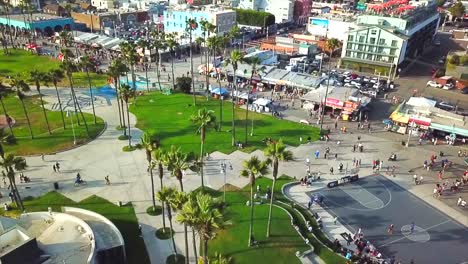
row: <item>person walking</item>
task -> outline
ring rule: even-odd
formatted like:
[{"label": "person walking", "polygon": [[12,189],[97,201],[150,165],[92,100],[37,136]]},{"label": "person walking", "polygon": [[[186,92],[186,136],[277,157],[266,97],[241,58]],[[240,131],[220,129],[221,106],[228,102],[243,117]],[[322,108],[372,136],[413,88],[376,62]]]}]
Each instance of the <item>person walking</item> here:
[{"label": "person walking", "polygon": [[57,172],[55,163],[53,166],[53,171],[56,172]]},{"label": "person walking", "polygon": [[438,173],[438,177],[439,181],[442,181],[443,179],[442,171],[439,171]]},{"label": "person walking", "polygon": [[60,165],[57,161],[56,164],[55,164],[57,172],[60,172]]},{"label": "person walking", "polygon": [[44,154],[41,154],[41,157],[42,161],[45,161]]},{"label": "person walking", "polygon": [[108,175],[105,177],[106,185],[110,185],[109,175]]},{"label": "person walking", "polygon": [[330,169],[330,174],[333,175],[334,175],[333,171],[334,173],[334,170],[332,166]]},{"label": "person walking", "polygon": [[411,224],[410,230],[410,234],[412,234],[414,232],[415,228],[415,224],[413,221]]},{"label": "person walking", "polygon": [[391,235],[393,234],[394,227],[393,223],[392,225],[391,223],[387,229],[387,233]]},{"label": "person walking", "polygon": [[335,153],[334,158],[335,156],[335,161],[336,161],[338,157],[338,153]]}]

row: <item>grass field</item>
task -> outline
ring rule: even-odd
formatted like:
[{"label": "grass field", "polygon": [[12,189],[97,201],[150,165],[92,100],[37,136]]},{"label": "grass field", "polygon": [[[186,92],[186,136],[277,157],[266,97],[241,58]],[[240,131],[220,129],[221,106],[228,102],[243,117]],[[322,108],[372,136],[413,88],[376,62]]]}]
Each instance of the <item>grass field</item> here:
[{"label": "grass field", "polygon": [[[207,102],[205,97],[198,97],[198,102],[197,107],[192,106],[192,95],[183,94],[163,95],[159,93],[152,93],[137,98],[136,104],[132,104],[130,108],[131,112],[135,114],[137,118],[137,127],[145,131],[153,131],[159,136],[163,145],[167,148],[171,145],[175,145],[180,146],[183,151],[198,153],[200,143],[199,134],[197,134],[197,127],[189,121],[191,115],[197,112],[199,108],[205,107],[214,111],[218,122],[219,121],[220,105],[218,100],[210,99]],[[298,146],[300,137],[306,138],[310,135],[313,140],[319,139],[319,129],[312,127],[285,120],[279,120],[267,114],[262,114],[249,112],[248,129],[248,143],[245,151],[251,151],[257,149],[263,149],[265,145],[262,140],[268,137],[275,139],[282,138],[286,145]],[[231,136],[232,104],[229,102],[224,102],[223,106],[222,131],[218,132],[213,128],[207,132],[205,149],[209,152],[216,151],[220,151],[224,153],[229,153],[237,149],[231,146]],[[244,142],[245,134],[245,110],[241,109],[236,109],[236,141]],[[254,118],[254,136],[250,136],[252,115]]]},{"label": "grass field", "polygon": [[[26,199],[24,202],[25,207],[28,212],[43,211],[47,211],[48,207],[52,207],[55,212],[60,212],[62,206],[71,206],[86,209],[103,215],[115,224],[121,233],[125,241],[127,260],[128,263],[138,263],[145,264],[150,263],[148,254],[143,240],[139,237],[138,224],[133,206],[130,204],[120,207],[104,199],[97,196],[91,196],[77,203],[71,200],[59,193],[53,191],[36,198],[30,199]],[[11,216],[17,215],[19,214],[18,210],[8,211],[6,215]],[[5,212],[1,208],[0,214],[5,216]]]},{"label": "grass field", "polygon": [[[6,77],[9,76],[14,76],[18,74],[24,75],[24,79],[28,77],[28,72],[35,69],[44,72],[46,72],[52,69],[59,68],[61,62],[47,56],[42,56],[34,55],[27,51],[23,50],[12,50],[12,55],[5,55],[4,53],[0,53],[0,76]],[[75,87],[88,87],[88,82],[85,73],[79,72],[73,73]],[[92,80],[92,85],[98,87],[108,84],[106,75],[101,75],[94,73],[89,73]],[[69,87],[68,81],[65,77],[58,85],[60,87]]]},{"label": "grass field", "polygon": [[[39,98],[38,96],[28,97],[25,101],[26,106],[35,138],[31,139],[29,133],[26,117],[21,106],[20,100],[11,92],[8,96],[3,99],[8,113],[16,122],[13,128],[13,132],[17,140],[16,145],[4,144],[5,151],[19,155],[26,155],[46,153],[51,153],[69,148],[73,146],[73,131],[71,125],[71,118],[65,117],[66,129],[63,129],[61,115],[59,111],[47,111],[47,114],[53,135],[48,134],[47,128]],[[102,119],[98,117],[98,124],[94,124],[92,115],[84,113],[85,117],[87,121],[91,137],[94,138],[103,130],[105,125]],[[87,137],[84,125],[78,126],[76,116],[73,116],[74,125],[77,144],[82,144],[89,140]],[[9,132],[8,126],[3,131]],[[4,112],[0,109],[1,115]]]},{"label": "grass field", "polygon": [[[245,205],[250,196],[250,187],[246,186],[243,190],[230,192],[226,193],[226,198],[228,205],[226,212],[228,219],[233,223],[225,229],[220,231],[215,239],[209,242],[209,254],[213,255],[217,252],[227,256],[232,257],[235,264],[242,263],[285,263],[292,264],[301,262],[294,254],[298,251],[302,252],[310,249],[298,234],[291,224],[291,219],[285,211],[277,207],[273,207],[273,215],[270,238],[266,238],[266,231],[267,225],[269,204],[257,205],[254,210],[254,237],[259,243],[259,247],[248,247],[248,235],[250,216],[250,207]],[[259,178],[257,183],[265,190],[267,186],[271,186],[272,180],[265,178]],[[290,181],[288,178],[280,178],[275,188],[278,192],[282,185]]]}]

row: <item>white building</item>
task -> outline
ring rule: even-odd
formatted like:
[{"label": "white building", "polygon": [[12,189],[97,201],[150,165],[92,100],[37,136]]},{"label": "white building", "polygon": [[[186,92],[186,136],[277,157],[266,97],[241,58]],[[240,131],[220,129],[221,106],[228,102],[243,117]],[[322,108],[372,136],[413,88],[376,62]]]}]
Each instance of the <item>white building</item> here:
[{"label": "white building", "polygon": [[294,0],[241,0],[238,5],[238,8],[243,9],[249,9],[259,11],[263,11],[268,12],[274,15],[276,23],[282,23],[289,22],[293,21],[294,7]]},{"label": "white building", "polygon": [[97,8],[98,9],[113,9],[114,7],[114,1],[112,0],[91,0],[91,5]]},{"label": "white building", "polygon": [[341,41],[345,40],[350,30],[354,29],[357,27],[355,23],[356,19],[350,16],[326,15],[317,17],[310,17],[307,26],[307,31],[317,40],[329,38],[335,38]]}]

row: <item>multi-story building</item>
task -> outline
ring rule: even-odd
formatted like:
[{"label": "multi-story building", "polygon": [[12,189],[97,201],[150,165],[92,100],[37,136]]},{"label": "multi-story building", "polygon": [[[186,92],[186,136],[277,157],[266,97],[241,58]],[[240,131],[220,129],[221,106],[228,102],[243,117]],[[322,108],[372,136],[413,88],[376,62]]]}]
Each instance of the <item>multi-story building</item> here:
[{"label": "multi-story building", "polygon": [[114,7],[114,1],[112,0],[91,0],[91,5],[94,6],[98,9],[107,9],[107,10],[115,8]]},{"label": "multi-story building", "polygon": [[294,0],[241,0],[236,8],[243,9],[249,9],[253,10],[269,12],[275,16],[275,22],[278,23],[292,22],[294,13]]},{"label": "multi-story building", "polygon": [[131,25],[145,23],[148,19],[148,11],[118,11],[120,12],[115,12],[87,13],[82,13],[72,12],[71,15],[73,19],[76,23],[84,24],[87,29],[91,30],[91,32],[102,30],[106,27],[112,27],[117,24]]},{"label": "multi-story building", "polygon": [[313,36],[315,40],[320,40],[330,38],[335,38],[341,41],[345,40],[350,30],[356,29],[356,18],[351,15],[322,14],[321,16],[309,17],[306,29]]},{"label": "multi-story building", "polygon": [[240,0],[236,7],[240,9],[249,9],[259,11],[265,11],[266,5],[266,0]]},{"label": "multi-story building", "polygon": [[[206,6],[202,6],[195,8],[188,8],[184,6],[175,6],[168,9],[163,13],[164,19],[164,24],[165,32],[175,32],[181,35],[186,31],[186,21],[190,18],[192,18],[199,22],[204,20],[209,22],[216,26],[216,34],[223,35],[229,32],[231,28],[236,25],[236,11],[229,9],[218,8],[208,5]],[[193,32],[193,36],[202,36],[203,32],[200,26]]]},{"label": "multi-story building", "polygon": [[347,68],[352,68],[360,71],[375,72],[379,72],[386,75],[393,75],[400,70],[400,65],[403,61],[412,59],[422,54],[423,50],[430,45],[437,31],[440,18],[437,7],[433,1],[420,1],[418,2],[412,2],[408,5],[397,5],[384,8],[380,5],[374,5],[369,7],[367,13],[358,17],[356,23],[358,29],[350,30],[347,37],[344,42],[341,57],[341,65]]},{"label": "multi-story building", "polygon": [[307,23],[308,17],[310,16],[312,7],[312,0],[296,0],[294,3],[294,9],[293,18],[295,23],[301,25]]}]

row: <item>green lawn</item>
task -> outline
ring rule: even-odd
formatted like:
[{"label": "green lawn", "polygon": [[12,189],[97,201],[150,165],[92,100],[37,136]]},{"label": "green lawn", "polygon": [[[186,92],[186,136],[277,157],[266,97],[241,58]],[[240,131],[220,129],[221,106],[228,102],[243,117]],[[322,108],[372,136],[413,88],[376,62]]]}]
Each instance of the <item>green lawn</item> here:
[{"label": "green lawn", "polygon": [[[13,54],[6,55],[2,52],[0,55],[0,76],[6,77],[9,76],[14,76],[21,73],[26,79],[28,72],[34,69],[38,69],[40,71],[46,72],[52,69],[59,68],[61,62],[47,56],[40,56],[32,54],[28,51],[24,50],[11,50]],[[88,83],[85,72],[77,72],[73,74],[75,87],[88,87]],[[91,73],[92,85],[97,87],[107,85],[107,76],[103,74],[101,75],[95,73]],[[68,81],[66,78],[59,83],[59,87],[68,87]]]},{"label": "green lawn", "polygon": [[[13,132],[17,140],[16,145],[4,144],[5,151],[21,155],[28,155],[44,153],[51,153],[69,148],[73,146],[73,131],[71,125],[71,119],[65,116],[66,128],[64,131],[62,124],[61,115],[59,111],[46,111],[53,135],[48,134],[47,128],[39,98],[38,96],[28,97],[25,100],[26,106],[35,138],[31,140],[26,117],[21,106],[20,100],[11,92],[7,97],[4,98],[5,107],[8,113],[16,122],[13,128]],[[98,117],[98,123],[95,125],[91,114],[84,114],[90,130],[91,138],[95,138],[105,127],[104,121]],[[77,144],[82,144],[88,141],[84,125],[81,121],[81,126],[78,126],[76,116],[74,116],[74,123],[75,133],[77,140]],[[8,126],[3,131],[9,132]],[[4,114],[1,108],[0,113]]]},{"label": "green lawn", "polygon": [[[114,223],[120,231],[125,241],[127,260],[128,263],[142,263],[140,264],[150,263],[148,254],[143,239],[139,238],[138,223],[133,206],[130,204],[120,207],[104,199],[97,196],[91,196],[77,203],[71,200],[59,193],[53,191],[36,198],[25,199],[24,203],[25,207],[28,212],[41,211],[47,211],[48,207],[52,207],[54,211],[60,211],[61,206],[71,206],[86,209],[100,214],[104,216]],[[20,213],[16,210],[9,211],[6,215],[2,208],[0,214],[10,216],[19,214]]]},{"label": "green lawn", "polygon": [[[136,116],[138,121],[136,126],[145,131],[155,131],[160,138],[163,145],[168,148],[171,145],[175,145],[180,146],[183,151],[198,153],[200,144],[199,134],[197,134],[197,127],[189,121],[191,115],[197,112],[199,108],[204,107],[214,111],[218,122],[219,120],[219,100],[210,99],[207,102],[205,97],[198,97],[198,102],[197,107],[192,106],[193,103],[191,95],[177,93],[172,95],[163,95],[159,93],[150,93],[150,94],[138,97],[136,103],[131,105],[130,109]],[[267,114],[261,114],[249,112],[248,129],[249,135],[251,130],[251,117],[254,116],[254,137],[248,136],[248,144],[245,151],[251,151],[259,148],[263,149],[265,145],[262,141],[265,138],[270,137],[274,139],[282,138],[286,145],[298,146],[299,141],[299,137],[307,138],[309,135],[314,140],[318,139],[319,135],[319,131],[317,128],[285,120],[279,120]],[[222,131],[218,132],[213,129],[209,130],[206,139],[206,151],[210,152],[215,151],[220,151],[224,153],[229,153],[235,150],[231,145],[231,133],[232,107],[230,102],[224,102],[223,106]],[[236,109],[236,139],[244,143],[245,133],[245,110],[241,109]]]},{"label": "green lawn", "polygon": [[[247,186],[244,190],[229,192],[225,195],[228,205],[226,212],[228,219],[233,223],[225,229],[220,231],[215,239],[209,242],[209,254],[213,255],[217,252],[221,253],[232,258],[235,264],[242,263],[300,263],[299,259],[294,255],[298,251],[305,251],[310,249],[298,234],[291,224],[291,219],[285,211],[277,207],[273,207],[273,215],[270,238],[266,238],[266,232],[269,206],[268,203],[261,205],[256,205],[254,211],[254,237],[259,243],[259,247],[248,247],[248,235],[250,216],[250,207],[245,205],[250,193]],[[264,191],[266,186],[271,184],[271,180],[261,178],[259,183]],[[282,181],[289,182],[288,178]]]}]

